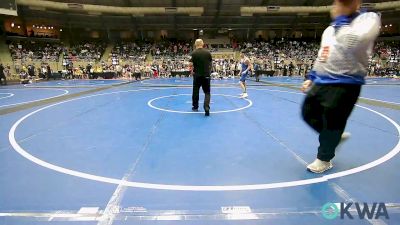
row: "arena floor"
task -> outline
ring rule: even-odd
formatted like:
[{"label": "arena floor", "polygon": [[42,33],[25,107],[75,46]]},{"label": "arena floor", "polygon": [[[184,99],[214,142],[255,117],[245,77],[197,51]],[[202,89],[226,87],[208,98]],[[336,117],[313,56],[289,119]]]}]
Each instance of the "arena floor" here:
[{"label": "arena floor", "polygon": [[[8,225],[59,224],[246,224],[400,224],[400,154],[400,81],[388,79],[369,79],[362,91],[361,97],[348,122],[347,131],[352,132],[352,137],[340,146],[334,161],[334,168],[324,175],[308,173],[304,167],[315,159],[319,138],[300,118],[300,107],[304,96],[298,89],[302,81],[300,77],[265,77],[259,82],[249,81],[249,99],[239,99],[238,80],[215,80],[212,84],[211,117],[204,117],[203,112],[191,113],[191,78],[175,78],[129,82],[114,80],[97,80],[51,81],[32,84],[0,87],[0,224]],[[391,219],[342,219],[327,220],[322,216],[321,207],[328,202],[335,203],[348,202],[385,203]],[[358,215],[356,210],[351,210],[354,217]]]}]

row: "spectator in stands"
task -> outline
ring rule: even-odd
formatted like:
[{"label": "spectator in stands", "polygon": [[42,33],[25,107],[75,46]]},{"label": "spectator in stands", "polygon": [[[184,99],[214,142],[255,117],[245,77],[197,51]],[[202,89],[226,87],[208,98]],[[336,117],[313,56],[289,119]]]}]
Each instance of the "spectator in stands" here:
[{"label": "spectator in stands", "polygon": [[47,80],[48,80],[52,77],[52,73],[50,65],[48,64],[46,68],[46,73],[47,71],[46,76]]},{"label": "spectator in stands", "polygon": [[22,83],[26,83],[29,79],[28,73],[24,70],[20,70],[20,74],[19,72],[20,78]]},{"label": "spectator in stands", "polygon": [[256,60],[253,65],[254,69],[255,79],[256,77],[256,82],[259,82],[260,78],[259,80],[260,73],[259,75],[260,68],[260,65],[258,60]]},{"label": "spectator in stands", "polygon": [[293,70],[295,69],[295,65],[294,67],[293,62],[289,62],[291,63],[288,65],[289,72],[289,76],[292,76],[293,74]]},{"label": "spectator in stands", "polygon": [[6,78],[4,70],[5,70],[5,69],[2,63],[0,63],[0,84],[3,85],[7,85],[7,78]]},{"label": "spectator in stands", "polygon": [[34,77],[35,75],[35,69],[34,65],[28,65],[28,74],[30,77]]},{"label": "spectator in stands", "polygon": [[93,69],[91,64],[90,63],[86,66],[86,70],[87,76],[89,79],[93,79]]}]

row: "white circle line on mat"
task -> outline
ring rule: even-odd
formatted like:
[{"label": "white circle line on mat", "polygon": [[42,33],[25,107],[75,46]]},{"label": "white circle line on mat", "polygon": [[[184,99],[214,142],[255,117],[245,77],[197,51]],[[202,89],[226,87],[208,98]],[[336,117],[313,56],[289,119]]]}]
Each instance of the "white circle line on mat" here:
[{"label": "white circle line on mat", "polygon": [[[18,105],[30,103],[39,101],[46,100],[62,96],[68,94],[69,92],[68,90],[60,89],[45,89],[48,90],[56,90],[65,92],[59,95],[46,98],[38,99],[29,101],[14,103],[12,104],[0,105],[0,108],[3,107],[13,106]],[[14,89],[17,90],[30,90],[28,89]]]},{"label": "white circle line on mat", "polygon": [[400,105],[400,103],[396,102],[387,101],[383,100],[376,99],[363,97],[359,97],[362,99],[370,100],[386,103]]},{"label": "white circle line on mat", "polygon": [[0,95],[8,95],[4,97],[0,97],[0,99],[10,98],[11,97],[15,95],[12,93],[0,93]]},{"label": "white circle line on mat", "polygon": [[[304,95],[304,93],[300,92],[296,92],[280,90],[270,89],[261,89],[247,88],[249,89],[258,90],[262,90],[275,92],[290,93],[301,95]],[[400,105],[400,103],[396,102],[387,101],[383,100],[370,98],[362,97],[361,96],[358,98],[363,99],[370,100],[386,103]]]},{"label": "white circle line on mat", "polygon": [[[41,111],[57,105],[76,100],[111,94],[129,92],[149,90],[157,90],[155,89],[139,89],[135,90],[111,92],[72,99],[57,103],[38,109],[24,116],[13,124],[9,132],[9,140],[14,150],[22,156],[34,163],[46,168],[65,174],[91,180],[130,187],[139,188],[164,190],[185,191],[240,191],[261,190],[292,187],[320,183],[333,179],[343,177],[362,172],[382,164],[386,162],[395,156],[400,152],[400,138],[395,147],[383,156],[373,161],[363,165],[347,170],[330,174],[315,178],[283,182],[242,185],[230,185],[226,186],[216,185],[212,186],[208,185],[199,185],[195,186],[191,185],[177,185],[136,182],[100,176],[73,170],[49,163],[30,154],[17,143],[15,136],[16,129],[27,118]],[[381,113],[366,107],[357,105],[358,107],[362,108],[382,117],[392,124],[396,128],[399,135],[400,135],[400,125],[387,116]]]},{"label": "white circle line on mat", "polygon": [[[192,87],[192,80],[186,80],[191,82],[187,82],[178,81],[180,82],[173,81],[176,83],[181,83],[181,84],[165,84],[155,82],[155,83],[151,81],[158,81],[156,80],[144,80],[139,83],[145,85],[154,86],[161,85],[167,87]],[[229,86],[238,85],[238,83],[236,82],[218,82],[212,81],[211,84],[211,86],[215,88],[215,86]],[[187,84],[182,84],[183,83],[185,83]]]},{"label": "white circle line on mat", "polygon": [[85,81],[89,81],[102,82],[99,84],[78,84],[74,85],[70,84],[64,84],[61,82],[59,82],[55,85],[36,85],[37,83],[35,85],[31,84],[25,84],[24,87],[31,88],[90,88],[102,86],[108,86],[122,84],[128,83],[130,81],[119,80],[117,80],[121,82],[115,82],[105,83],[105,81],[101,80],[100,81],[90,80],[82,80]]},{"label": "white circle line on mat", "polygon": [[[152,108],[157,110],[174,113],[187,114],[194,114],[205,113],[203,112],[183,111],[166,109],[155,106],[152,103],[157,100],[171,97],[182,96],[189,96],[192,94],[178,94],[176,95],[170,95],[154,98],[148,101],[147,105]],[[230,112],[234,112],[246,109],[252,106],[253,104],[251,100],[245,98],[242,99],[249,103],[246,106],[235,109],[228,110],[212,111],[209,113],[213,114],[226,113]],[[220,96],[231,97],[241,99],[240,97],[230,95],[220,94],[213,94],[213,96]]]}]

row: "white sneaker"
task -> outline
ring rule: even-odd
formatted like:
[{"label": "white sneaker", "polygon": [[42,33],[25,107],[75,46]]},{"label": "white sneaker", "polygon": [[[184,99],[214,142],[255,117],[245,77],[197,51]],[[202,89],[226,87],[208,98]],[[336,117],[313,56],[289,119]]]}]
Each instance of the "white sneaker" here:
[{"label": "white sneaker", "polygon": [[343,132],[342,136],[341,134],[341,139],[337,147],[336,148],[336,152],[340,151],[341,149],[341,147],[345,141],[346,142],[351,136],[351,133],[347,132]]},{"label": "white sneaker", "polygon": [[351,133],[349,132],[343,132],[343,134],[341,136],[341,142],[343,142],[347,140],[351,137]]},{"label": "white sneaker", "polygon": [[315,161],[307,166],[307,170],[308,170],[314,173],[322,173],[334,167],[331,161],[328,162],[317,159]]},{"label": "white sneaker", "polygon": [[241,97],[242,97],[244,93],[242,93],[238,95],[240,96]]},{"label": "white sneaker", "polygon": [[243,93],[241,96],[241,98],[247,98],[248,96],[248,94],[247,93]]}]

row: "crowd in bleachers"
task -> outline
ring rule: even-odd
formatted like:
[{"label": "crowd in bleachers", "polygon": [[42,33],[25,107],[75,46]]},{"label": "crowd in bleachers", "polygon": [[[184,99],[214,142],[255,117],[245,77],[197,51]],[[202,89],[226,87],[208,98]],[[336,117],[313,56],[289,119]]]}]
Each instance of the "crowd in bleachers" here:
[{"label": "crowd in bleachers", "polygon": [[[277,40],[279,41],[245,43],[241,43],[238,45],[240,50],[246,53],[251,58],[253,62],[261,65],[261,70],[268,70],[273,68],[276,72],[276,74],[285,76],[290,75],[304,75],[311,69],[318,52],[320,43],[315,41],[297,41]],[[369,76],[391,76],[395,75],[399,76],[400,66],[400,41],[394,42],[377,42],[374,48],[373,56],[370,61],[370,67]]]},{"label": "crowd in bleachers", "polygon": [[172,42],[166,41],[161,41],[163,42],[156,43],[152,45],[150,50],[150,54],[155,57],[160,56],[168,56],[173,57],[180,56],[184,56],[188,54],[193,50],[192,45],[188,42],[180,42],[176,41]]},{"label": "crowd in bleachers", "polygon": [[278,40],[278,41],[245,43],[240,44],[240,50],[248,55],[252,60],[252,61],[260,66],[260,70],[271,70],[273,69],[277,71],[278,75],[304,75],[310,69],[318,51],[319,44],[314,41],[298,41]]},{"label": "crowd in bleachers", "polygon": [[[191,42],[164,41],[157,43],[124,42],[115,44],[110,54],[108,61],[100,61],[108,44],[101,42],[91,41],[83,42],[66,47],[57,42],[9,41],[8,44],[11,55],[14,60],[21,60],[21,65],[15,65],[18,74],[28,74],[29,60],[38,60],[42,62],[56,62],[60,60],[60,54],[64,51],[64,69],[73,77],[87,77],[90,72],[85,66],[73,64],[76,60],[94,63],[91,68],[92,72],[114,71],[119,77],[134,77],[138,74],[147,76],[166,77],[176,72],[188,71],[190,53],[193,49]],[[285,76],[296,75],[305,76],[311,69],[319,48],[319,42],[307,40],[286,40],[280,39],[275,41],[261,41],[237,43],[230,45],[206,45],[207,48],[216,51],[222,49],[234,49],[245,53],[251,60],[258,71],[274,71],[274,75],[281,75]],[[399,75],[400,42],[378,42],[374,48],[373,56],[370,61],[370,76],[386,76]],[[222,58],[215,58],[213,64],[213,72],[219,77],[235,76],[240,69],[240,60],[231,56]],[[44,74],[45,68],[37,70],[37,74]],[[148,56],[152,57],[151,61]]]},{"label": "crowd in bleachers", "polygon": [[129,42],[125,42],[123,43],[119,43],[115,45],[112,51],[112,56],[117,57],[120,59],[124,60],[133,61],[142,61],[146,60],[146,57],[150,50],[151,46],[151,44],[141,43]]},{"label": "crowd in bleachers", "polygon": [[179,72],[188,71],[189,65],[189,59],[188,55],[180,55],[182,56],[171,57],[173,56],[154,57],[152,63],[151,61],[151,65],[154,71],[154,75],[164,77],[168,76],[174,72]]},{"label": "crowd in bleachers", "polygon": [[[25,83],[32,82],[39,79],[45,79],[49,80],[52,76],[52,72],[51,68],[49,64],[44,62],[37,66],[37,67],[33,64],[16,65],[15,69],[17,74],[18,74],[20,79],[22,83]],[[10,68],[7,69],[10,70]]]},{"label": "crowd in bleachers", "polygon": [[63,53],[69,55],[72,61],[99,61],[101,58],[107,46],[108,45],[104,42],[100,42],[94,41],[89,42],[85,41],[86,42],[75,43],[77,44],[72,44],[70,48],[66,51]]},{"label": "crowd in bleachers", "polygon": [[[109,57],[109,61],[118,73],[125,77],[129,77],[139,72],[145,75],[158,77],[163,76],[167,76],[167,74],[171,74],[171,71],[182,71],[187,70],[188,64],[188,56],[192,49],[190,42],[172,42],[164,40],[157,43],[148,43],[124,42],[115,44],[113,49]],[[152,60],[148,61],[148,55],[151,55]]]},{"label": "crowd in bleachers", "polygon": [[60,43],[38,42],[32,41],[11,41],[7,43],[13,60],[23,60],[21,61],[36,60],[58,61],[63,48],[62,44]]},{"label": "crowd in bleachers", "polygon": [[189,54],[193,48],[189,42],[178,42],[160,41],[162,42],[152,43],[128,42],[117,43],[114,47],[111,54],[116,55],[121,59],[126,60],[143,60],[149,54],[155,58],[184,56]]},{"label": "crowd in bleachers", "polygon": [[134,77],[137,79],[142,75],[147,75],[151,73],[150,66],[146,65],[147,55],[149,54],[152,44],[148,43],[140,42],[121,42],[116,44],[115,44],[109,56],[109,63],[103,63],[103,68],[107,65],[112,66],[107,69],[115,72],[117,77],[124,78],[130,78]]},{"label": "crowd in bleachers", "polygon": [[400,76],[399,72],[400,70],[400,42],[378,42],[375,46],[373,55],[370,61],[370,68],[369,75],[384,76],[388,76],[395,75]]}]

